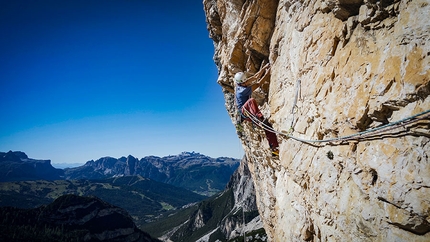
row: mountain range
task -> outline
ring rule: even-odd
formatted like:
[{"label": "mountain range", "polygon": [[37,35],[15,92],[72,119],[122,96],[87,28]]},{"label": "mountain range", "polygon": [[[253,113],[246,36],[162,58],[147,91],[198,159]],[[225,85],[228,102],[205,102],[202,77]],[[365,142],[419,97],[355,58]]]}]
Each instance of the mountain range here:
[{"label": "mountain range", "polygon": [[38,160],[29,158],[25,153],[17,151],[11,151],[7,152],[0,152],[0,182],[13,181],[46,180],[72,180],[85,179],[89,180],[128,176],[140,176],[164,183],[187,189],[202,195],[209,196],[213,195],[223,190],[230,177],[239,165],[240,160],[226,157],[213,158],[194,152],[184,152],[178,155],[174,155],[163,157],[149,156],[139,159],[132,156],[122,157],[118,159],[110,157],[104,157],[97,160],[90,160],[83,165],[78,167],[62,169],[57,169],[51,166],[50,160]]},{"label": "mountain range", "polygon": [[[49,206],[66,194],[77,196],[93,196],[112,205],[125,209],[137,227],[165,241],[240,241],[241,234],[246,234],[247,240],[258,241],[266,241],[266,235],[257,211],[253,182],[246,164],[246,158],[241,161],[230,158],[212,158],[193,152],[185,152],[175,156],[161,157],[150,156],[140,159],[130,156],[117,159],[109,157],[89,161],[83,166],[65,169],[56,169],[51,166],[49,160],[42,161],[28,158],[24,152],[0,153],[0,164],[3,183],[0,181],[0,207],[7,208],[14,214],[20,214],[32,221],[31,214],[37,216],[41,207]],[[28,228],[34,232],[41,228],[26,224],[17,224],[4,227],[16,234],[17,228]],[[47,223],[40,236],[51,234],[58,235],[58,230]],[[61,230],[65,233],[64,241],[76,235],[76,231]],[[18,172],[26,169],[24,177]],[[168,182],[185,187],[171,186]],[[2,222],[8,223],[10,216]],[[217,196],[205,197],[217,193]],[[200,195],[190,190],[199,191]],[[13,181],[3,182],[7,179]]]},{"label": "mountain range", "polygon": [[96,179],[111,177],[138,175],[157,181],[188,189],[189,190],[203,195],[210,196],[215,194],[223,190],[230,177],[239,165],[239,160],[225,157],[213,158],[194,152],[184,152],[178,155],[174,155],[163,157],[149,156],[139,159],[132,156],[124,157],[117,159],[110,157],[101,158],[95,161],[94,160],[88,161],[85,165],[78,167],[64,169],[65,175],[65,179]]}]

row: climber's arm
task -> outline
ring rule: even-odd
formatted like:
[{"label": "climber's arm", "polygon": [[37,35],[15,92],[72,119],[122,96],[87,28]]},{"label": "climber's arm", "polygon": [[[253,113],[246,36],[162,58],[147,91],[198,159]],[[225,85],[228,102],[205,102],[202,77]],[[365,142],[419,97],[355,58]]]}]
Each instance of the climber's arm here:
[{"label": "climber's arm", "polygon": [[256,83],[252,85],[252,89],[253,91],[265,83],[263,82],[265,81],[267,76],[270,75],[270,67],[269,63],[265,65],[261,70],[250,78],[255,77],[254,81],[258,81]]},{"label": "climber's arm", "polygon": [[270,64],[268,63],[263,67],[256,73],[250,77],[246,79],[246,81],[241,84],[244,86],[248,86],[256,84],[259,84],[254,82],[260,82],[261,76],[267,74],[267,71],[270,70]]}]

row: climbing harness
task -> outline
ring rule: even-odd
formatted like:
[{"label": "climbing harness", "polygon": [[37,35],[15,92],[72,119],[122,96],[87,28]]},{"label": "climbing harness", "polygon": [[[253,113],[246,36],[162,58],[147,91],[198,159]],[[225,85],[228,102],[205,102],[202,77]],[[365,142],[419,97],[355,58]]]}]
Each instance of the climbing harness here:
[{"label": "climbing harness", "polygon": [[266,125],[256,117],[249,112],[249,111],[245,109],[246,115],[248,117],[255,123],[262,128],[273,133],[287,137],[303,143],[326,143],[344,141],[355,140],[366,137],[369,135],[374,135],[383,132],[389,131],[426,118],[430,118],[430,110],[425,111],[409,117],[402,119],[401,120],[378,127],[367,130],[357,133],[345,136],[334,138],[319,140],[304,139],[292,136],[292,130],[287,133],[277,131],[270,127]]}]

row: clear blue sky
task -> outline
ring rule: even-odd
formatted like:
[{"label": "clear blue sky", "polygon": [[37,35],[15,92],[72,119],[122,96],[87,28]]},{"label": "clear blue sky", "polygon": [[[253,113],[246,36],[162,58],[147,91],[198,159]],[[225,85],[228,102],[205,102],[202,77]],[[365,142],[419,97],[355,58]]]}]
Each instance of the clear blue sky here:
[{"label": "clear blue sky", "polygon": [[225,156],[241,158],[243,151],[232,124],[225,109],[221,87],[216,83],[217,71],[213,59],[214,47],[207,30],[202,0],[174,1],[119,0],[0,0],[0,151],[24,151],[30,158],[51,159],[53,163],[80,163],[106,156],[118,157],[130,155],[140,158],[149,155],[164,156],[185,151],[194,151],[213,157]]}]

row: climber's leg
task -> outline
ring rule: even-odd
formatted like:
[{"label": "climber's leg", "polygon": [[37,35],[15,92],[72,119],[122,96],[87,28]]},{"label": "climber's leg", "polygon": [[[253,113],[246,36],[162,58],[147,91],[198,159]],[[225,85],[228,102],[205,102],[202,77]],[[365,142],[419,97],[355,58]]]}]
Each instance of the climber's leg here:
[{"label": "climber's leg", "polygon": [[242,108],[242,112],[246,115],[247,114],[246,110],[247,111],[252,115],[256,117],[261,120],[264,118],[262,113],[261,112],[258,107],[258,105],[254,98],[250,98],[243,106]]},{"label": "climber's leg", "polygon": [[[277,149],[279,145],[278,142],[276,134],[266,129],[264,129],[266,136],[267,139],[269,143],[269,145],[272,150]],[[266,120],[265,119],[264,124],[267,128],[268,127],[273,130],[273,128],[271,124]]]}]

